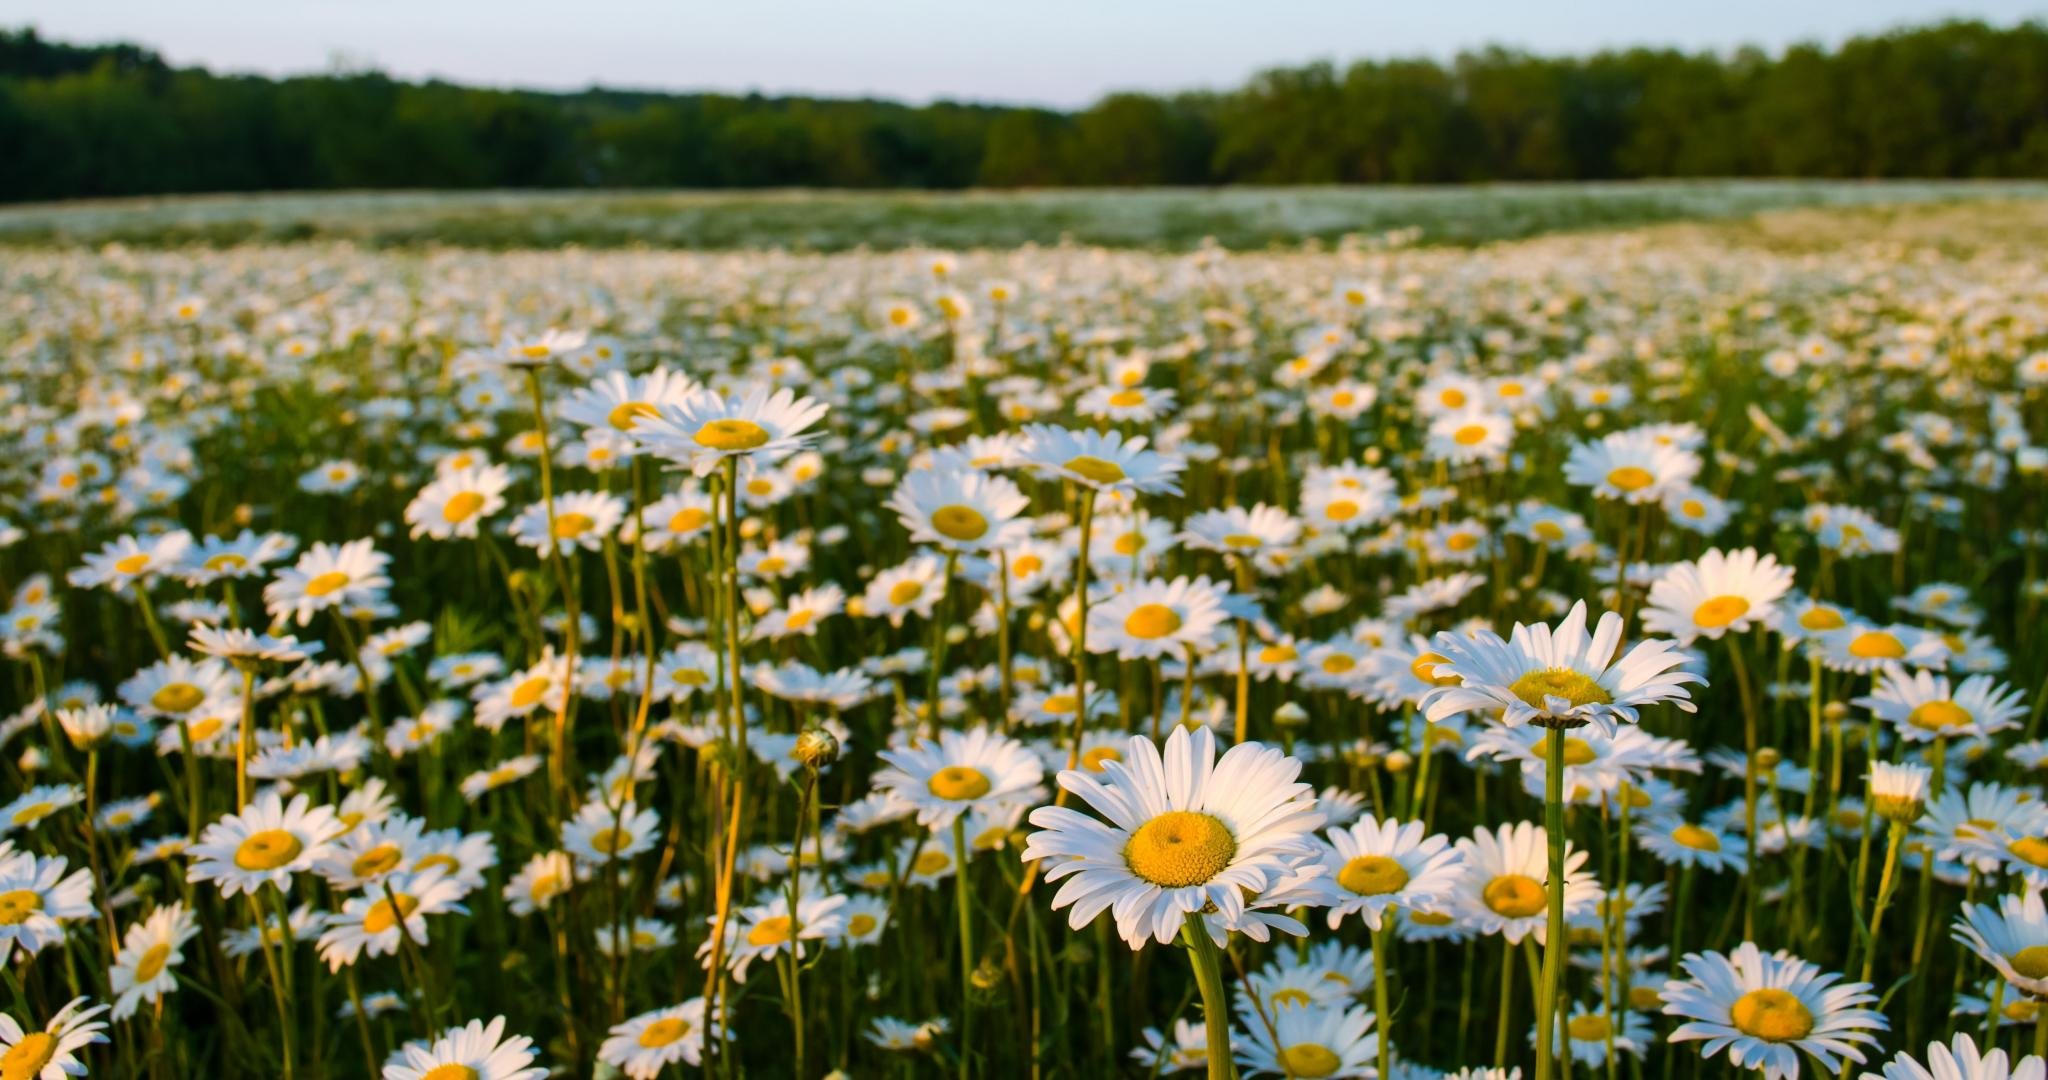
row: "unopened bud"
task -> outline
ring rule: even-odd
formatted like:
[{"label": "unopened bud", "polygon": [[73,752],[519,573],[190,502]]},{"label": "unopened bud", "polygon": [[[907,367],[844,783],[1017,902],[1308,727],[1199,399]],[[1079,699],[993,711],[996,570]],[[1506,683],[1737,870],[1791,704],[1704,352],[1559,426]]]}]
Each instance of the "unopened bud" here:
[{"label": "unopened bud", "polygon": [[806,768],[813,771],[821,770],[836,762],[840,754],[840,744],[836,737],[823,729],[812,728],[804,731],[798,736],[793,752],[795,759]]},{"label": "unopened bud", "polygon": [[1308,712],[1298,704],[1290,701],[1277,708],[1272,717],[1275,724],[1284,729],[1298,729],[1306,726],[1309,719]]}]

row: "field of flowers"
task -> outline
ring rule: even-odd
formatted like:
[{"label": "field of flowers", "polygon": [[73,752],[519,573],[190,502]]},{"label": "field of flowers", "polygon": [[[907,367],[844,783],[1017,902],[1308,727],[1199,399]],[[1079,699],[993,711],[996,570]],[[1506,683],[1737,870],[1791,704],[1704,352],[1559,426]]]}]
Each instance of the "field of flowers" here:
[{"label": "field of flowers", "polygon": [[1116,251],[1078,246],[840,253],[367,250],[341,245],[10,251],[0,263],[0,778],[0,1078],[250,1076],[529,1080],[546,1076],[1379,1077],[2040,1077],[2048,1040],[2048,808],[2040,797],[2048,684],[2048,277],[2032,244],[1833,243],[1793,252],[1706,231],[1566,237],[1466,251],[1357,242],[1288,253]]}]

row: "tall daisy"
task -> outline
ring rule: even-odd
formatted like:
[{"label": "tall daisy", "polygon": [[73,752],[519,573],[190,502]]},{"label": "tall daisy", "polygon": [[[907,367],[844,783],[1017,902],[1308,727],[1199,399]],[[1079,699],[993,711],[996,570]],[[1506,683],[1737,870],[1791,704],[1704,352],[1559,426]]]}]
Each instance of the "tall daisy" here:
[{"label": "tall daisy", "polygon": [[39,1029],[27,1030],[11,1016],[0,1013],[0,1069],[11,1080],[67,1080],[88,1073],[85,1065],[76,1054],[88,1045],[110,1042],[104,1032],[109,1024],[94,1018],[108,1009],[106,1005],[85,1006],[88,998],[81,996],[69,1001]]},{"label": "tall daisy", "polygon": [[1774,623],[1777,602],[1792,587],[1792,569],[1779,565],[1773,556],[1747,548],[1732,552],[1711,549],[1695,561],[1675,564],[1653,583],[1642,618],[1646,631],[1673,636],[1682,647],[1701,637],[1717,640],[1727,633],[1743,633],[1754,625]]},{"label": "tall daisy", "polygon": [[704,390],[679,403],[661,403],[654,414],[640,416],[632,430],[633,437],[655,455],[692,469],[699,476],[707,475],[729,459],[744,458],[771,465],[791,455],[815,437],[804,432],[823,418],[829,407],[787,388],[771,389],[767,384],[755,384],[736,397]]},{"label": "tall daisy", "polygon": [[1889,1029],[1885,1015],[1867,1007],[1878,1000],[1868,983],[1840,983],[1841,977],[1784,951],[1767,954],[1747,941],[1730,954],[1712,952],[1688,954],[1680,964],[1688,978],[1667,980],[1662,992],[1664,1014],[1687,1020],[1668,1036],[1670,1042],[1706,1040],[1702,1055],[1709,1058],[1727,1048],[1731,1065],[1763,1071],[1768,1080],[1795,1080],[1800,1074],[1800,1053],[1810,1056],[1825,1074],[1838,1071],[1840,1058],[1861,1063],[1866,1060],[1860,1046],[1877,1046],[1876,1032]]},{"label": "tall daisy", "polygon": [[1017,454],[1020,465],[1061,478],[1095,491],[1152,494],[1179,494],[1177,476],[1185,467],[1185,458],[1146,449],[1147,441],[1143,436],[1126,439],[1121,433],[1070,429],[1044,424],[1030,424],[1023,429],[1027,441]]},{"label": "tall daisy", "polygon": [[1014,482],[1008,478],[962,466],[958,468],[914,470],[905,475],[886,505],[910,533],[912,542],[932,544],[950,553],[970,553],[1002,550],[1029,536],[1029,521],[1018,518],[1028,501]]},{"label": "tall daisy", "polygon": [[187,852],[192,862],[186,875],[191,882],[213,881],[230,898],[241,892],[255,893],[265,884],[274,884],[282,891],[289,886],[293,873],[309,870],[348,829],[327,806],[312,806],[308,795],[298,794],[287,804],[272,790],[254,799],[237,814],[230,814],[208,825],[201,837]]}]

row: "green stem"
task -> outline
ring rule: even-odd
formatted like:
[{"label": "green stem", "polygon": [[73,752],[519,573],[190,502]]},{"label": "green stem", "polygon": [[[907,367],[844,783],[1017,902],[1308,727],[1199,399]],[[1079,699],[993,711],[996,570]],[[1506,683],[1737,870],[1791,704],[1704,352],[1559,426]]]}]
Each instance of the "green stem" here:
[{"label": "green stem", "polygon": [[1536,1019],[1536,1080],[1551,1080],[1556,1064],[1552,1049],[1557,1026],[1556,1021],[1564,955],[1569,946],[1565,926],[1564,877],[1563,771],[1565,762],[1565,733],[1562,727],[1551,727],[1547,732],[1545,807],[1548,854],[1547,890],[1548,894],[1548,918]]},{"label": "green stem", "polygon": [[1183,937],[1190,949],[1191,962],[1202,1000],[1207,1040],[1207,1080],[1235,1080],[1236,1072],[1231,1050],[1229,1006],[1222,978],[1219,952],[1199,912],[1188,912],[1185,917]]}]

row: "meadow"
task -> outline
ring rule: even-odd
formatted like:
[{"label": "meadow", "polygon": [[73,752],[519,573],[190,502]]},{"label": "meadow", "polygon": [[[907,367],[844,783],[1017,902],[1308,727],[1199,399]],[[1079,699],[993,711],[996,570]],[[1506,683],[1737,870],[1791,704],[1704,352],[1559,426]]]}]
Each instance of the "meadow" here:
[{"label": "meadow", "polygon": [[0,210],[0,779],[0,1074],[526,1080],[549,1076],[1373,1077],[2035,1077],[2046,1054],[2048,594],[2048,205],[2032,187],[1680,184],[1618,189],[993,196],[317,195]]}]

